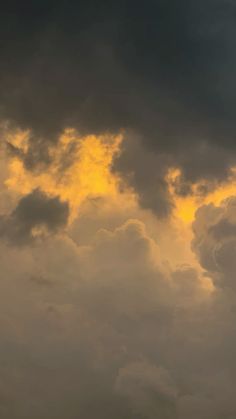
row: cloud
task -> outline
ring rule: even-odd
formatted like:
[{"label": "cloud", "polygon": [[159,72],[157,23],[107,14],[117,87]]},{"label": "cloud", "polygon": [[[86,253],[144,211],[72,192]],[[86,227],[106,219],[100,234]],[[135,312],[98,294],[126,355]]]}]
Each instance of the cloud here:
[{"label": "cloud", "polygon": [[157,366],[148,364],[147,362],[143,361],[131,364],[121,369],[119,372],[115,386],[116,390],[122,395],[127,398],[133,408],[135,413],[142,416],[143,415],[147,418],[153,419],[159,417],[166,418],[171,418],[175,417],[176,413],[175,405],[177,396],[177,391],[174,384],[171,379],[168,372],[162,368],[158,368]]},{"label": "cloud", "polygon": [[213,279],[218,286],[234,288],[235,286],[235,251],[236,247],[235,236],[236,229],[235,228],[236,223],[235,212],[235,197],[231,197],[226,200],[219,206],[215,206],[212,204],[204,206],[198,209],[193,227],[195,235],[192,246],[198,257],[202,266]]},{"label": "cloud", "polygon": [[[6,100],[3,109],[8,116],[13,118],[19,123],[43,132],[57,130],[78,118],[80,124],[89,129],[114,129],[127,126],[151,132],[159,125],[163,132],[169,134],[163,141],[165,142],[180,127],[186,131],[198,130],[196,122],[203,128],[206,118],[211,124],[212,129],[215,122],[223,126],[225,121],[233,123],[232,106],[233,95],[229,85],[233,75],[233,68],[228,65],[234,65],[234,4],[227,0],[201,2],[198,9],[193,1],[174,2],[170,5],[160,0],[156,2],[151,1],[144,7],[133,7],[132,2],[110,5],[103,1],[97,7],[91,2],[72,3],[71,8],[64,7],[66,3],[62,0],[55,5],[53,1],[42,3],[40,7],[34,3],[30,5],[27,16],[20,9],[14,11],[5,4],[3,9],[1,30],[6,40],[2,54],[7,59],[1,72],[3,79],[9,82],[5,86],[1,96]],[[178,134],[179,142],[186,142],[188,137],[181,138]],[[18,107],[19,100],[23,100],[24,106]],[[92,112],[101,108],[103,112]],[[100,12],[103,16],[103,20],[99,19]],[[18,42],[13,35],[18,34]],[[216,117],[223,117],[218,122]],[[41,70],[48,69],[46,74]],[[218,133],[215,126],[214,133]],[[148,24],[150,31],[146,30]]]},{"label": "cloud", "polygon": [[67,222],[69,214],[69,208],[67,203],[61,201],[56,197],[49,197],[44,193],[38,189],[35,189],[34,191],[20,199],[16,207],[10,215],[1,216],[0,223],[0,235],[12,244],[17,245],[28,244],[35,240],[38,237],[44,233],[42,229],[46,228],[46,231],[50,233],[54,233],[65,226]]},{"label": "cloud", "polygon": [[[122,173],[134,175],[129,179],[139,195],[141,204],[161,216],[169,214],[172,204],[165,182],[165,175],[170,163],[181,168],[183,185],[201,180],[220,181],[229,177],[230,167],[234,165],[235,99],[234,81],[235,67],[235,5],[231,0],[201,1],[197,6],[195,1],[150,1],[140,8],[131,1],[111,5],[102,0],[97,6],[92,1],[72,2],[69,9],[64,0],[30,4],[26,12],[18,7],[14,10],[6,4],[2,7],[1,22],[1,36],[4,41],[1,57],[3,64],[0,74],[1,82],[0,108],[2,120],[8,120],[13,126],[31,130],[30,150],[23,158],[26,167],[31,170],[43,162],[43,167],[51,162],[47,149],[49,144],[56,141],[62,131],[68,127],[78,128],[81,133],[117,132],[123,129],[135,138],[134,143],[141,141],[140,153],[129,139],[118,167]],[[154,158],[149,159],[150,150]]]},{"label": "cloud", "polygon": [[[181,198],[191,194],[194,184],[198,198],[233,176],[231,169],[235,164],[234,142],[235,120],[235,3],[230,0],[184,1],[151,0],[142,5],[129,1],[114,3],[100,1],[98,5],[91,1],[44,1],[19,6],[3,5],[0,20],[0,33],[4,42],[2,50],[0,114],[7,142],[13,131],[14,141],[9,141],[8,152],[11,163],[0,177],[7,187],[13,186],[5,203],[1,203],[0,234],[0,335],[0,416],[4,419],[33,418],[90,419],[232,419],[236,417],[235,318],[236,296],[235,290],[236,206],[234,196],[218,205],[210,204],[199,207],[191,232],[177,220],[167,220],[175,204],[167,175],[175,168],[177,175],[171,186]],[[120,155],[118,137],[109,137],[122,129],[124,134]],[[133,190],[117,191],[117,182],[130,184]],[[79,206],[81,212],[66,229],[70,210],[76,217]],[[21,195],[13,210],[7,211],[15,199],[14,191]],[[193,255],[187,248],[191,233]],[[115,172],[121,173],[121,179],[111,173],[111,163]],[[5,183],[5,173],[9,168],[10,176]],[[85,136],[92,133],[103,136]],[[146,209],[151,209],[158,219]]]},{"label": "cloud", "polygon": [[[3,345],[0,353],[6,367],[2,371],[10,404],[2,407],[6,419],[20,416],[19,412],[26,417],[43,417],[73,418],[80,415],[89,419],[97,415],[102,418],[117,417],[133,418],[140,417],[178,418],[179,394],[198,394],[198,387],[192,384],[192,375],[199,375],[199,367],[192,362],[195,357],[196,364],[202,362],[202,346],[209,344],[200,338],[202,326],[207,318],[206,308],[210,295],[202,286],[199,276],[188,267],[180,267],[175,271],[161,261],[160,249],[148,235],[143,222],[132,219],[112,231],[100,230],[88,246],[78,246],[66,236],[50,236],[30,247],[8,247],[1,243],[2,280],[0,284],[2,306],[0,322],[0,327]],[[48,281],[49,286],[41,281],[32,281],[33,275]],[[203,374],[207,385],[212,377],[206,378]],[[14,369],[10,367],[14,357]],[[185,361],[186,370],[181,367]],[[190,283],[186,291],[188,279]]]}]

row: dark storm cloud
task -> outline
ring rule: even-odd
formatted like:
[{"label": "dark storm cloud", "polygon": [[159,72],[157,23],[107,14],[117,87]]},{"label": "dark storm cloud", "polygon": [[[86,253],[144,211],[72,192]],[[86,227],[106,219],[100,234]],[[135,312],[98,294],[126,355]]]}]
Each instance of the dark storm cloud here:
[{"label": "dark storm cloud", "polygon": [[58,230],[66,225],[69,214],[69,208],[67,202],[61,202],[58,197],[49,197],[38,189],[25,196],[20,200],[17,206],[9,216],[1,216],[0,221],[0,235],[12,244],[17,245],[28,244],[34,240],[34,228],[46,228],[47,232],[54,233],[58,231]]},{"label": "dark storm cloud", "polygon": [[[201,0],[197,2],[190,0],[148,0],[145,4],[132,1],[109,2],[104,0],[99,2],[91,1],[49,1],[21,2],[21,6],[4,3],[1,10],[0,33],[2,42],[0,80],[1,85],[0,104],[2,118],[9,119],[14,125],[32,129],[30,152],[25,162],[27,168],[31,169],[41,161],[49,162],[46,147],[49,141],[54,141],[60,131],[67,126],[77,127],[82,132],[92,132],[117,131],[124,128],[138,135],[143,145],[143,156],[147,152],[162,153],[183,169],[183,184],[201,179],[222,180],[228,176],[230,165],[235,162],[232,153],[234,148],[236,91],[235,84],[236,57],[235,40],[236,3],[229,0]],[[161,215],[168,213],[171,207],[164,178],[167,167],[160,163],[159,155],[153,166],[157,180],[153,179],[151,191],[149,175],[140,181],[146,166],[126,157],[127,144],[124,154],[125,165],[122,160],[117,163],[116,169],[134,174],[132,184],[140,195],[140,202]],[[188,190],[180,186],[179,191]]]}]

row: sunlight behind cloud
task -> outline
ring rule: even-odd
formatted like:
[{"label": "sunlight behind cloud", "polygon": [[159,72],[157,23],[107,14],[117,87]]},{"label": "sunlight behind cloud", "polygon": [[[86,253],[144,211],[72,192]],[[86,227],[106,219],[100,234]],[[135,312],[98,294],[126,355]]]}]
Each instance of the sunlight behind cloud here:
[{"label": "sunlight behind cloud", "polygon": [[234,196],[236,193],[236,180],[235,176],[236,172],[236,169],[232,168],[232,176],[225,182],[216,186],[213,190],[208,193],[203,194],[199,194],[199,187],[203,185],[200,183],[193,184],[191,193],[185,196],[181,196],[177,194],[173,185],[175,180],[181,175],[181,171],[178,169],[171,169],[167,175],[167,179],[169,186],[169,190],[173,199],[175,206],[174,212],[174,216],[178,219],[182,220],[186,224],[190,224],[194,220],[196,211],[201,205],[212,203],[218,205],[224,200],[231,196]]},{"label": "sunlight behind cloud", "polygon": [[5,183],[9,189],[21,195],[27,194],[36,188],[38,188],[50,195],[58,195],[61,199],[69,202],[71,209],[71,216],[73,217],[79,206],[86,198],[91,197],[112,196],[117,194],[119,178],[110,172],[111,165],[114,157],[119,151],[119,147],[122,140],[122,135],[115,136],[107,135],[99,136],[91,135],[81,138],[75,130],[70,129],[64,132],[56,146],[52,146],[49,150],[51,162],[47,168],[41,171],[28,171],[25,166],[22,160],[19,156],[26,154],[29,146],[29,134],[25,133],[18,133],[14,136],[9,137],[8,142],[18,150],[18,154],[11,156],[9,163],[9,173]]}]

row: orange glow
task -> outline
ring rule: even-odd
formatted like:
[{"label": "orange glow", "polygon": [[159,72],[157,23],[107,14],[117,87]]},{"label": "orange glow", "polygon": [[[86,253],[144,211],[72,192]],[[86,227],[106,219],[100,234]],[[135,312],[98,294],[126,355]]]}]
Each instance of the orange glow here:
[{"label": "orange glow", "polygon": [[[116,136],[108,135],[99,136],[91,135],[82,138],[74,129],[67,129],[59,139],[58,143],[50,148],[49,152],[52,162],[49,166],[40,171],[28,171],[19,157],[11,157],[9,161],[8,174],[5,183],[8,189],[21,196],[31,192],[34,188],[39,188],[51,196],[58,195],[61,199],[69,202],[71,210],[71,221],[77,214],[78,208],[87,198],[108,197],[126,206],[134,205],[135,193],[127,188],[123,197],[119,192],[119,185],[122,180],[110,170],[114,158],[120,151],[120,146],[123,139],[121,135]],[[181,174],[180,169],[171,169],[167,176],[170,191],[175,204],[174,217],[182,221],[187,225],[193,221],[195,213],[198,207],[204,204],[213,203],[217,205],[226,198],[236,193],[236,169],[232,171],[231,179],[226,183],[220,185],[212,192],[200,196],[198,192],[199,183],[192,186],[192,194],[185,197],[177,195],[174,188],[174,183]],[[7,141],[19,150],[21,155],[28,152],[30,132],[19,132],[7,134]]]},{"label": "orange glow", "polygon": [[[122,140],[122,136],[97,136],[91,135],[82,138],[73,130],[66,130],[64,134],[60,137],[58,144],[49,150],[52,161],[51,165],[39,173],[26,170],[21,160],[17,157],[10,158],[9,167],[9,174],[5,183],[7,187],[20,195],[28,193],[34,189],[39,188],[50,195],[58,195],[63,200],[69,201],[71,209],[71,217],[73,218],[80,204],[88,197],[108,196],[112,196],[117,193],[119,180],[115,175],[111,173],[111,165],[114,157],[119,151],[120,145]],[[27,152],[28,144],[28,138],[27,133],[18,134],[9,139],[9,142],[20,149],[23,153]]]},{"label": "orange glow", "polygon": [[212,203],[218,205],[225,199],[236,194],[236,169],[233,169],[231,178],[226,182],[220,185],[213,191],[205,195],[200,196],[197,192],[199,184],[193,185],[192,189],[192,193],[190,196],[182,197],[177,195],[174,190],[172,181],[173,182],[181,173],[179,169],[173,169],[168,173],[167,180],[169,184],[169,189],[172,196],[174,200],[175,206],[174,216],[182,220],[186,224],[191,223],[194,219],[195,213],[198,207],[203,206],[201,205]]}]

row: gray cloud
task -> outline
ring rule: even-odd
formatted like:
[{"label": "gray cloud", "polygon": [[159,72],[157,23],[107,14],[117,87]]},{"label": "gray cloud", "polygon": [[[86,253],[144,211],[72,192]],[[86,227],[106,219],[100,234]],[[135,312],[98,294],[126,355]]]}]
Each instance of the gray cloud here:
[{"label": "gray cloud", "polygon": [[195,143],[190,140],[189,144],[172,151],[147,146],[140,136],[135,136],[134,133],[128,135],[123,144],[123,153],[114,161],[113,170],[116,172],[121,173],[127,184],[131,185],[137,193],[140,203],[143,208],[151,209],[159,217],[167,217],[175,206],[170,193],[168,184],[166,179],[170,168],[177,168],[181,169],[181,173],[172,184],[176,193],[182,196],[186,196],[192,193],[192,185],[198,183],[196,191],[199,196],[203,196],[217,187],[232,176],[231,168],[234,166],[234,155],[231,150],[216,144],[211,144],[206,141],[200,141]]},{"label": "gray cloud", "polygon": [[159,417],[170,419],[176,416],[176,406],[177,391],[167,371],[154,365],[150,365],[146,362],[143,361],[131,364],[121,369],[118,375],[115,386],[117,391],[127,398],[136,414],[152,419]]},{"label": "gray cloud", "polygon": [[28,244],[38,237],[39,237],[39,233],[34,234],[36,228],[45,228],[50,233],[55,233],[59,229],[66,226],[69,214],[69,208],[67,203],[60,201],[58,197],[49,197],[44,193],[38,189],[35,190],[21,199],[10,215],[3,215],[0,219],[0,236],[4,237],[6,240],[15,245]]},{"label": "gray cloud", "polygon": [[196,219],[193,226],[195,237],[192,244],[194,251],[196,252],[203,267],[213,279],[217,283],[224,287],[235,287],[235,252],[236,246],[235,235],[236,229],[235,206],[236,204],[235,197],[232,197],[223,202],[220,206],[217,207],[212,204],[201,207],[196,214]]},{"label": "gray cloud", "polygon": [[[229,0],[210,0],[197,2],[182,0],[162,1],[149,1],[141,7],[132,1],[122,1],[117,4],[102,1],[97,4],[91,1],[71,2],[69,8],[65,0],[53,1],[33,2],[25,8],[11,7],[6,3],[2,6],[1,21],[1,37],[4,41],[1,56],[2,65],[0,73],[1,90],[0,101],[0,115],[14,126],[32,129],[29,153],[23,159],[27,168],[32,169],[40,163],[51,164],[46,145],[56,140],[60,131],[68,126],[73,126],[82,132],[117,132],[122,128],[141,139],[143,150],[138,157],[136,148],[126,151],[118,166],[120,170],[134,175],[132,182],[140,196],[140,203],[152,209],[159,215],[168,214],[172,205],[169,198],[164,179],[166,166],[162,161],[179,165],[183,170],[183,185],[206,178],[213,182],[227,178],[231,164],[235,163],[234,155],[235,119],[235,3]],[[147,164],[149,151],[153,153],[152,169]],[[141,162],[137,165],[136,158]],[[132,159],[133,151],[136,157]],[[183,191],[183,186],[177,191]]]}]

